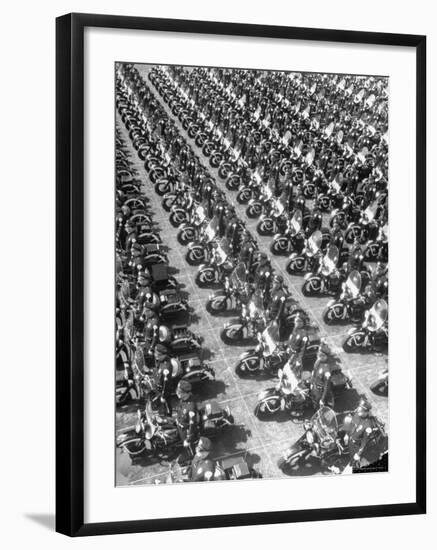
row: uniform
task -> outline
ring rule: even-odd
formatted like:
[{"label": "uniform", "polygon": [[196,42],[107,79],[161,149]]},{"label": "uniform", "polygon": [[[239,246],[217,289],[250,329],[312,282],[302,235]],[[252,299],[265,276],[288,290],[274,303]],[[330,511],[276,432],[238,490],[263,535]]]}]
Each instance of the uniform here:
[{"label": "uniform", "polygon": [[198,482],[201,481],[208,481],[213,478],[215,470],[215,464],[211,459],[207,458],[206,459],[196,455],[193,460],[191,466],[191,470],[190,481]]},{"label": "uniform", "polygon": [[322,352],[317,359],[314,366],[311,381],[311,397],[314,403],[318,405],[320,401],[328,405],[332,406],[334,402],[334,398],[331,381],[331,367],[329,357]]},{"label": "uniform", "polygon": [[365,417],[360,416],[357,412],[352,415],[348,415],[345,419],[342,429],[344,443],[350,447],[352,454],[356,454],[361,455],[365,448],[373,431],[373,417],[369,416]]},{"label": "uniform", "polygon": [[195,440],[198,433],[198,410],[195,402],[190,397],[186,400],[181,399],[176,408],[176,424],[181,440],[192,444]]}]

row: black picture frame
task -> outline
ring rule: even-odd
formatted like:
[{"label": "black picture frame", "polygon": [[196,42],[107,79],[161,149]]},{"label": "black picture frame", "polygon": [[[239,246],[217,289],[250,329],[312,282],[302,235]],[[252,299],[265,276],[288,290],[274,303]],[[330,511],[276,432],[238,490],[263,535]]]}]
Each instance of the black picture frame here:
[{"label": "black picture frame", "polygon": [[[68,14],[56,19],[56,151],[57,207],[56,222],[56,340],[57,344],[56,417],[56,530],[70,536],[78,536],[249,525],[417,514],[425,513],[426,509],[426,352],[426,101],[426,36],[244,24],[88,14]],[[414,502],[384,505],[226,515],[100,523],[84,523],[84,516],[84,273],[84,27],[98,27],[260,37],[409,47],[416,49],[416,141],[417,245],[416,272],[417,322],[416,381],[416,498]]]}]

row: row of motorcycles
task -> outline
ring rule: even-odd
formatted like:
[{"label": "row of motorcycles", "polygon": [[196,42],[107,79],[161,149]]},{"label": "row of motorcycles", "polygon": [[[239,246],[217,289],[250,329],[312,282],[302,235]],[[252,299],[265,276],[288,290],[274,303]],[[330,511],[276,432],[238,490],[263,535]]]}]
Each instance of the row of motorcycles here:
[{"label": "row of motorcycles", "polygon": [[[178,384],[183,380],[195,387],[215,379],[215,372],[202,359],[201,338],[189,331],[190,309],[176,278],[172,276],[165,247],[162,242],[158,226],[154,221],[150,208],[120,129],[116,132],[116,275],[117,279],[116,312],[116,366],[117,370],[116,403],[120,408],[132,402],[139,407],[137,411],[137,421],[134,427],[121,430],[117,437],[117,446],[127,452],[131,458],[158,457],[170,457],[183,452],[183,443],[176,419],[171,413],[177,399],[175,394]],[[234,425],[234,419],[228,407],[223,408],[214,402],[206,402],[198,411],[198,435],[214,439]],[[123,102],[120,97],[117,105],[120,115],[127,114]],[[134,121],[124,116],[125,123],[128,128]]]}]

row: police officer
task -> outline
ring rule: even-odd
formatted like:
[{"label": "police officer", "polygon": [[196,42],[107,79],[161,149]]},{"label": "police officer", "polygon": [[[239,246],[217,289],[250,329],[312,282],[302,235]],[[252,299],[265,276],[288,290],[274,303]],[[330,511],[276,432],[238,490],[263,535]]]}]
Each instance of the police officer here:
[{"label": "police officer", "polygon": [[206,437],[200,437],[195,449],[194,457],[191,464],[190,471],[189,481],[199,482],[202,481],[210,481],[214,479],[215,467],[214,461],[209,458],[212,446],[211,441]]},{"label": "police officer", "polygon": [[176,408],[176,425],[182,442],[185,448],[187,448],[189,452],[193,452],[193,446],[198,434],[199,425],[198,412],[196,404],[193,399],[192,394],[192,386],[187,380],[180,380],[176,389],[176,394],[179,399],[179,402]]},{"label": "police officer", "polygon": [[265,301],[267,298],[269,302],[268,309],[268,316],[270,320],[275,320],[279,322],[283,312],[285,302],[288,294],[284,286],[284,281],[282,275],[275,275],[273,278],[273,282],[271,291],[269,296],[264,295]]},{"label": "police officer", "polygon": [[335,358],[330,350],[328,345],[325,339],[321,339],[319,348],[314,366],[311,379],[311,397],[315,407],[332,406],[334,405],[334,397],[331,379],[331,367],[332,363]]},{"label": "police officer", "polygon": [[358,463],[360,460],[374,429],[375,421],[374,417],[370,414],[371,408],[371,404],[364,396],[360,401],[358,406],[354,413],[347,415],[344,420],[343,425],[340,431],[342,444],[349,447],[354,461]]},{"label": "police officer", "polygon": [[296,316],[293,330],[288,339],[288,349],[293,367],[293,370],[297,378],[301,378],[302,371],[303,357],[308,339],[307,330],[304,318],[300,314]]}]

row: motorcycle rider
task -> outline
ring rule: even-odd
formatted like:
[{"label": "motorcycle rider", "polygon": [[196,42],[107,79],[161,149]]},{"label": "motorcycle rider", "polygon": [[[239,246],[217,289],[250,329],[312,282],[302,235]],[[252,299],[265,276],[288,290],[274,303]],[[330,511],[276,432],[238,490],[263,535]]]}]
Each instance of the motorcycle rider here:
[{"label": "motorcycle rider", "polygon": [[194,456],[189,471],[189,481],[199,482],[202,481],[209,481],[213,480],[215,471],[215,462],[209,458],[212,446],[212,444],[209,438],[201,436],[195,448]]},{"label": "motorcycle rider", "polygon": [[176,425],[182,442],[185,448],[191,453],[193,453],[193,445],[198,433],[199,425],[199,415],[196,403],[194,401],[192,395],[192,387],[191,383],[185,380],[180,380],[176,389],[176,394],[179,399],[176,409]]}]

